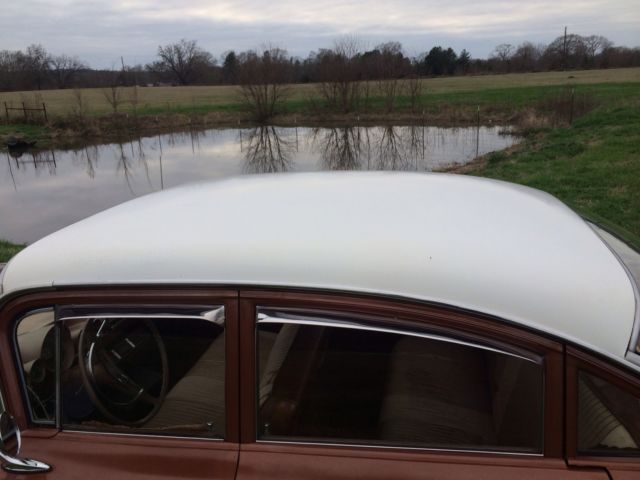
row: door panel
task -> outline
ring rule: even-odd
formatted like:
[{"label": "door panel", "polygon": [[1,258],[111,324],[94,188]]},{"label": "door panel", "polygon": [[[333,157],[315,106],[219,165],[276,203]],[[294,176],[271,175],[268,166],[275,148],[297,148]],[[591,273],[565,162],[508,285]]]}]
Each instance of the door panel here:
[{"label": "door panel", "polygon": [[354,449],[334,449],[318,447],[252,445],[242,447],[241,460],[237,480],[272,479],[288,480],[301,479],[353,479],[386,480],[393,478],[408,480],[452,480],[505,479],[536,480],[575,479],[608,480],[606,472],[595,468],[584,470],[568,470],[563,460],[548,460],[541,458],[501,458],[497,456],[445,455],[426,453],[386,453],[381,451],[365,453]]},{"label": "door panel", "polygon": [[[20,457],[32,458],[51,465],[52,471],[30,477],[53,479],[173,478],[234,479],[239,451],[237,292],[232,291],[193,289],[172,290],[161,288],[147,290],[136,288],[69,292],[64,291],[35,294],[16,299],[0,311],[1,374],[8,411],[14,415],[23,431]],[[94,381],[92,394],[74,396],[78,389],[68,388],[74,385],[89,390],[87,383],[64,373],[55,399],[70,399],[66,407],[56,414],[57,424],[37,426],[33,422],[32,397],[21,388],[22,375],[30,375],[19,358],[13,359],[15,321],[26,313],[44,307],[56,308],[56,312],[71,310],[64,314],[74,322],[72,313],[91,318],[79,320],[86,342],[84,350],[78,348],[81,337],[71,334],[76,350],[74,367],[98,348],[97,331],[90,337],[86,325],[92,324],[99,330],[101,325],[119,324],[125,335],[103,349],[109,359],[89,376]],[[128,383],[125,390],[116,388],[115,394],[131,394],[131,387],[143,385],[148,377],[143,367],[148,367],[149,358],[139,345],[151,349],[156,357],[164,357],[163,364],[169,378],[161,409],[140,427],[134,423],[117,425],[118,415],[108,415],[114,405],[105,405],[82,418],[82,413],[104,389],[98,373],[115,387],[114,379],[125,379]],[[203,434],[202,422],[210,417],[209,388],[222,392],[213,409],[221,414],[218,422],[207,423]],[[224,306],[214,311],[202,309],[202,318],[188,318],[186,311],[195,306]],[[56,369],[66,363],[64,341],[57,339]],[[68,333],[61,316],[56,316],[56,338],[68,338]],[[17,479],[26,477],[1,471],[0,479]],[[103,320],[94,313],[103,308],[112,318]],[[149,340],[159,336],[162,340],[161,355],[157,351],[160,343]],[[136,328],[137,323],[155,324],[150,328]],[[215,385],[210,384],[211,372],[216,372]],[[188,325],[191,333],[187,336],[183,327]],[[136,319],[135,313],[151,318]],[[222,429],[215,429],[215,423],[221,423]],[[145,392],[157,394],[150,387]],[[136,415],[137,406],[129,413]],[[38,360],[47,357],[39,353]],[[224,435],[224,440],[214,439]]]},{"label": "door panel", "polygon": [[567,347],[567,416],[566,420],[568,464],[572,466],[606,468],[613,480],[628,480],[640,478],[640,415],[638,408],[640,401],[640,376],[632,373],[611,364],[605,360],[589,354],[577,348]]},{"label": "door panel", "polygon": [[[444,479],[513,478],[526,479],[609,478],[602,468],[571,469],[565,464],[563,448],[563,350],[561,344],[491,319],[436,306],[367,297],[274,291],[242,291],[240,297],[242,424],[238,480],[317,478],[355,479],[424,478]],[[285,328],[276,325],[298,326],[296,336],[281,335]],[[387,428],[398,417],[402,425],[397,430]],[[370,405],[368,391],[382,400]],[[374,338],[378,335],[391,333],[403,338]],[[311,339],[309,326],[323,331]],[[460,412],[443,420],[442,412]],[[531,407],[544,403],[544,414]],[[368,417],[355,404],[367,405]],[[536,372],[536,365],[544,369],[543,379]],[[536,442],[537,432],[542,432],[542,442]],[[352,334],[334,334],[338,329]],[[344,379],[348,371],[352,382]],[[502,454],[490,451],[519,452]],[[475,429],[467,419],[475,420]]]},{"label": "door panel", "polygon": [[162,439],[67,432],[60,433],[51,439],[33,438],[28,436],[28,432],[24,432],[23,445],[21,456],[38,459],[52,466],[52,470],[48,474],[31,476],[15,475],[2,471],[0,478],[13,479],[37,478],[78,480],[149,479],[171,480],[176,479],[215,479],[226,480],[234,478],[237,461],[237,444],[215,441]]}]

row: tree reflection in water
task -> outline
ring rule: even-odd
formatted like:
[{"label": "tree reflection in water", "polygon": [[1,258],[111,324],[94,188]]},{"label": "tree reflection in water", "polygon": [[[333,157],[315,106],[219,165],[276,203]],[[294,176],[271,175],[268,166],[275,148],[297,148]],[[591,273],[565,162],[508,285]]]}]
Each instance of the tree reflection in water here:
[{"label": "tree reflection in water", "polygon": [[291,157],[295,149],[295,143],[285,139],[275,126],[261,126],[251,129],[247,135],[243,135],[245,164],[243,169],[247,173],[268,173],[285,172],[291,169],[292,165]]},{"label": "tree reflection in water", "polygon": [[376,168],[382,170],[419,170],[420,159],[424,161],[425,153],[425,140],[423,126],[414,126],[399,127],[389,126],[382,127],[382,131],[378,143]]},{"label": "tree reflection in water", "polygon": [[368,130],[358,127],[338,127],[336,128],[316,128],[311,131],[311,143],[316,149],[321,157],[323,165],[323,169],[330,170],[358,170],[362,168],[362,162],[363,156],[369,156],[370,150]]},{"label": "tree reflection in water", "polygon": [[402,127],[386,126],[384,127],[358,127],[314,128],[311,133],[311,145],[319,154],[322,160],[322,168],[328,170],[358,170],[363,169],[394,170],[417,170],[421,159],[424,160],[425,152],[425,143],[424,130],[422,126],[410,126]]}]

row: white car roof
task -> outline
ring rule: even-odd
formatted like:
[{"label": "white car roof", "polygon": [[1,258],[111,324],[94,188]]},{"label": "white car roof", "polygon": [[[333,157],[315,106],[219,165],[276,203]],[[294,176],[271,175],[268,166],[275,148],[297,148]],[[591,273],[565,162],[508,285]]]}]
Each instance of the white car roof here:
[{"label": "white car roof", "polygon": [[25,289],[48,286],[146,284],[205,284],[302,287],[384,294],[437,302],[491,314],[589,347],[623,362],[634,324],[635,298],[631,281],[617,258],[581,218],[554,197],[536,190],[503,182],[449,174],[365,173],[352,172],[248,176],[181,187],[135,199],[63,229],[31,245],[13,258],[4,271],[4,295]]}]

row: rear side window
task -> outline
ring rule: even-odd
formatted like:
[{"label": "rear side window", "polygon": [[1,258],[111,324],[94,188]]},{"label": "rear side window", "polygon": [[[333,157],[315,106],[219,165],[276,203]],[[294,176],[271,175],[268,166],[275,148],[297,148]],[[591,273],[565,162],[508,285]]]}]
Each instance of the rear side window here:
[{"label": "rear side window", "polygon": [[580,454],[605,455],[640,456],[640,399],[616,386],[594,375],[581,371],[578,378],[578,450]]},{"label": "rear side window", "polygon": [[396,331],[371,327],[359,320],[339,319],[260,310],[257,325],[257,346],[258,438],[262,440],[279,440],[324,443],[343,443],[445,449],[541,453],[543,432],[543,367],[540,359],[523,352],[513,352],[471,341],[434,334]]}]

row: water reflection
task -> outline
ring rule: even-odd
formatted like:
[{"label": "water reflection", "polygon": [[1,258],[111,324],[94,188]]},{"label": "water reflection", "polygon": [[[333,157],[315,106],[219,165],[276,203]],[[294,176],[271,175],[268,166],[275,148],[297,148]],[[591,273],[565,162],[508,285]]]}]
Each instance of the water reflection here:
[{"label": "water reflection", "polygon": [[5,152],[5,161],[0,161],[0,237],[19,242],[32,242],[49,233],[92,214],[137,196],[196,180],[220,178],[245,173],[267,173],[295,171],[340,170],[405,170],[428,171],[456,163],[465,163],[482,154],[510,146],[517,140],[514,136],[501,134],[500,127],[463,128],[451,129],[422,126],[347,127],[325,128],[284,128],[263,126],[257,128],[196,131],[159,135],[104,145],[88,146],[74,150]]},{"label": "water reflection", "polygon": [[296,144],[289,140],[282,134],[277,127],[269,126],[261,126],[250,130],[246,136],[246,145],[242,138],[243,134],[241,130],[239,134],[243,149],[245,162],[244,169],[245,173],[271,173],[286,172],[292,168],[292,156],[296,148]]},{"label": "water reflection", "polygon": [[312,137],[311,144],[320,154],[323,170],[358,170],[362,168],[362,160],[364,155],[368,155],[370,151],[368,129],[364,129],[360,127],[340,127],[336,128],[316,128],[312,130]]},{"label": "water reflection", "polygon": [[44,151],[32,152],[22,149],[12,149],[5,153],[6,157],[9,176],[14,190],[18,191],[18,185],[16,182],[16,176],[21,175],[29,175],[28,170],[32,170],[36,177],[40,175],[43,170],[50,175],[55,175],[56,171],[56,161],[55,152],[51,151]]}]

